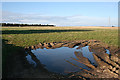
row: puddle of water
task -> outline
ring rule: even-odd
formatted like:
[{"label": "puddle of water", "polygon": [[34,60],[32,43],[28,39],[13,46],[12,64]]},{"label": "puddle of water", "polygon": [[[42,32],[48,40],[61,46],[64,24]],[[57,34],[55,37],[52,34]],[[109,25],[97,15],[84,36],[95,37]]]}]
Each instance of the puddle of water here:
[{"label": "puddle of water", "polygon": [[110,54],[110,52],[107,48],[106,50],[106,53],[109,54]]},{"label": "puddle of water", "polygon": [[37,64],[36,63],[34,60],[33,61],[31,57],[28,53],[26,57],[28,59],[26,60],[30,63],[28,64],[33,64],[33,65],[35,68]]},{"label": "puddle of water", "polygon": [[[92,54],[94,52],[90,52],[89,50],[89,46],[86,46],[79,49],[75,49],[78,48],[78,46],[74,47],[75,48],[62,47],[54,49],[45,49],[47,48],[41,49],[31,50],[31,51],[36,57],[40,62],[40,63],[45,65],[45,68],[49,71],[63,74],[67,74],[71,72],[77,72],[82,70],[78,68],[80,67],[84,69],[90,70],[90,68],[89,68],[83,64],[72,59],[72,58],[76,58],[77,59],[76,55],[73,53],[77,52],[81,52],[82,53],[84,57],[88,58],[93,65],[96,65],[96,63]],[[32,59],[30,55],[27,55],[26,57],[29,62],[29,63],[34,65],[34,67],[37,65],[35,61],[33,60]],[[109,50],[107,50],[107,53],[109,53]]]},{"label": "puddle of water", "polygon": [[85,46],[87,47],[83,47],[78,50],[81,52],[82,52],[83,56],[89,59],[90,62],[94,65],[95,65],[96,61],[95,61],[93,56],[92,53],[94,53],[89,51],[89,46]]}]

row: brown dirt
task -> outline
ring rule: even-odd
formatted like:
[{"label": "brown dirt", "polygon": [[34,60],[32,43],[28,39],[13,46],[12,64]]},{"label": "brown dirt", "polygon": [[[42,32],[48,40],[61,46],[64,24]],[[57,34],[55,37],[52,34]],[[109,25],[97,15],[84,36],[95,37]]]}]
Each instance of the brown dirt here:
[{"label": "brown dirt", "polygon": [[[120,49],[115,47],[104,45],[100,41],[92,40],[86,41],[88,40],[83,40],[79,41],[72,41],[70,42],[66,41],[55,43],[56,42],[50,43],[43,43],[45,44],[40,43],[37,45],[24,48],[26,49],[20,48],[16,51],[18,52],[14,51],[14,54],[7,57],[6,63],[5,67],[3,71],[3,78],[59,78],[63,77],[78,78],[118,78],[119,72],[118,74],[118,70],[120,70],[120,59],[117,57],[120,57],[119,52]],[[88,45],[90,46],[90,50],[95,49],[95,52],[97,52],[93,54],[95,59],[100,66],[93,66],[88,60],[81,55],[78,56],[78,61],[84,64],[89,67],[91,67],[91,70],[89,71],[83,69],[83,72],[74,73],[67,76],[63,76],[63,75],[56,74],[52,72],[47,71],[35,56],[32,52],[31,54],[31,49],[41,48],[45,47],[49,49],[50,48],[52,49],[60,47],[65,46],[72,48],[76,46],[84,47],[85,46]],[[30,65],[27,61],[25,57],[26,56],[25,51],[27,51],[32,57],[33,60],[37,62],[38,66],[36,69]],[[105,55],[104,47],[110,50],[111,54],[112,55]],[[79,60],[80,58],[82,59],[84,58],[84,60]],[[13,46],[15,47],[17,47],[18,46]],[[78,54],[76,53],[75,53],[76,55]],[[116,61],[119,60],[119,62]],[[11,44],[6,44],[9,45]],[[111,65],[111,70],[110,68]],[[10,45],[12,46],[14,45]],[[106,58],[107,56],[107,60]],[[84,61],[85,59],[85,63]],[[115,67],[115,71],[114,69]],[[107,67],[104,67],[105,66]]]}]

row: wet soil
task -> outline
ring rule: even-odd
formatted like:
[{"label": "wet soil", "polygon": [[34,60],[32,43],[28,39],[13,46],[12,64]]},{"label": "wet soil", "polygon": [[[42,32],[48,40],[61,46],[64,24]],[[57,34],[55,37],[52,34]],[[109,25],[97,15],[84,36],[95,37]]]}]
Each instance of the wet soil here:
[{"label": "wet soil", "polygon": [[[66,41],[60,42],[44,43],[40,43],[37,45],[23,48],[19,48],[14,54],[15,55],[9,55],[11,56],[7,57],[6,64],[3,73],[3,78],[63,78],[67,77],[72,78],[118,78],[120,74],[119,72],[120,68],[120,48],[115,47],[106,45],[106,44],[99,42],[101,41],[91,40],[82,40],[78,41],[70,41],[72,42]],[[67,74],[69,75],[63,75],[48,71],[48,70],[43,67],[45,66],[41,64],[41,63],[31,51],[32,50],[40,48],[41,49],[45,48],[48,49],[53,49],[57,48],[64,47],[74,48],[75,46],[79,46],[78,49],[80,49],[82,47],[89,46],[89,50],[94,53],[93,54],[93,55],[98,65],[99,66],[96,66],[90,63],[90,61],[80,53],[76,52],[75,54],[77,57],[77,59],[73,58],[73,60],[75,60],[85,65],[91,69],[92,70],[87,70],[80,67],[79,68],[83,71]],[[36,68],[34,68],[34,66],[30,64],[29,63],[26,58],[27,54],[25,52],[29,53],[29,55],[33,56],[32,59],[38,64]],[[106,49],[109,50],[110,54],[107,54],[108,50],[107,52]],[[9,49],[9,46],[8,47]]]}]

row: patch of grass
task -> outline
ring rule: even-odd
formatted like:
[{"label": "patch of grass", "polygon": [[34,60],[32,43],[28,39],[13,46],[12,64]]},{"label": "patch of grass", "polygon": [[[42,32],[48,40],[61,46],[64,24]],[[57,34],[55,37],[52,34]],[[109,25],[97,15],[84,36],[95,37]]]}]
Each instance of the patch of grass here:
[{"label": "patch of grass", "polygon": [[67,41],[82,40],[99,40],[109,45],[119,46],[118,45],[118,29],[111,29],[107,28],[109,29],[95,28],[84,28],[76,27],[78,28],[68,27],[3,27],[2,30],[2,34],[3,32],[2,37],[3,39],[8,40],[8,44],[14,44],[16,46],[25,47],[38,44],[40,41],[41,43],[48,42],[57,42],[65,40]]}]

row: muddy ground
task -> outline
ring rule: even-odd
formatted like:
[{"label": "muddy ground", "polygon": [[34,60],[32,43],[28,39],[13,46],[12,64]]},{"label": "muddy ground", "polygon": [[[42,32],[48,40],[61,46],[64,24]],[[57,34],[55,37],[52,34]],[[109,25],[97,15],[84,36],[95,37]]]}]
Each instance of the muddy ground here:
[{"label": "muddy ground", "polygon": [[[83,79],[88,78],[120,78],[120,72],[119,74],[120,68],[120,48],[112,46],[109,46],[105,44],[100,42],[101,41],[91,40],[87,40],[89,41],[83,40],[79,40],[81,41],[70,41],[72,42],[65,41],[61,42],[45,43],[40,43],[37,45],[32,46],[23,48],[16,46],[15,46],[11,44],[6,44],[5,40],[4,42],[3,40],[3,45],[2,47],[4,48],[17,47],[15,52],[14,50],[13,53],[14,54],[8,55],[7,60],[6,59],[4,64],[3,62],[3,74],[2,72],[3,78],[85,78]],[[81,72],[73,73],[66,75],[67,76],[62,75],[47,71],[44,67],[39,61],[31,51],[32,49],[43,48],[52,49],[62,47],[67,47],[72,48],[76,46],[79,46],[79,48],[86,46],[89,45],[89,49],[92,53],[93,51],[93,55],[98,65],[99,66],[96,66],[92,65],[88,59],[84,57],[83,56],[81,53],[75,53],[78,59],[77,61],[84,64],[90,68],[92,69],[90,71],[86,70],[79,68],[83,70]],[[31,64],[28,63],[25,56],[28,55],[24,53],[27,52],[31,55],[33,60],[38,64],[40,64],[36,67],[38,68],[34,68]],[[111,54],[106,54],[106,49],[108,49],[109,50]],[[4,53],[4,50],[3,51]]]}]

